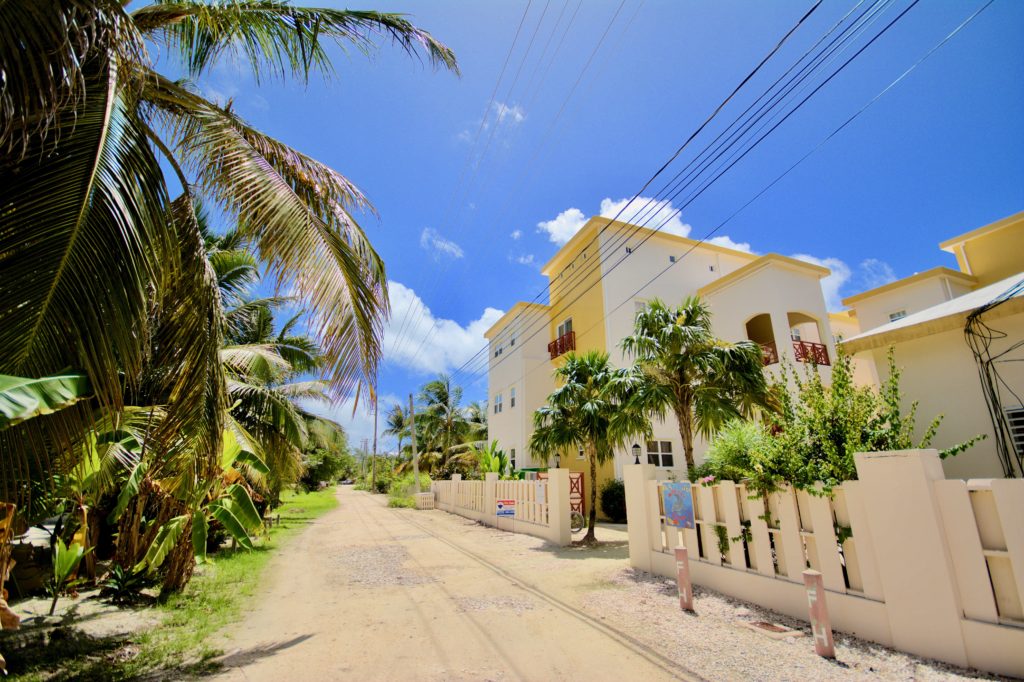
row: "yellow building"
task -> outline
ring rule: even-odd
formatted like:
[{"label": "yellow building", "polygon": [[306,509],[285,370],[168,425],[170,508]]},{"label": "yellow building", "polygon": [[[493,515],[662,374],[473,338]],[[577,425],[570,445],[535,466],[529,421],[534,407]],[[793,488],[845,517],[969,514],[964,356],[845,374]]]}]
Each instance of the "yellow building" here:
[{"label": "yellow building", "polygon": [[[727,341],[755,340],[766,349],[766,371],[770,371],[782,357],[794,362],[817,358],[820,371],[827,375],[836,350],[831,320],[820,283],[829,269],[776,254],[758,255],[594,216],[540,271],[549,279],[548,303],[518,303],[488,330],[490,364],[488,374],[490,414],[489,438],[497,441],[519,468],[545,466],[530,455],[528,444],[532,429],[532,414],[555,388],[552,373],[567,351],[606,351],[616,366],[629,364],[620,349],[620,341],[632,332],[635,312],[652,298],[676,305],[688,296],[699,294],[712,309],[714,333]],[[674,417],[652,423],[653,438],[638,445],[643,459],[656,464],[664,477],[686,478],[681,441]],[[598,483],[621,476],[623,464],[634,462],[632,443],[599,468]],[[585,473],[585,500],[590,495],[589,465],[581,453],[563,453],[556,465]],[[856,319],[841,316],[845,335],[858,331]],[[695,459],[700,464],[707,444],[696,443]]]},{"label": "yellow building", "polygon": [[980,434],[986,438],[960,455],[942,461],[949,478],[981,478],[1023,475],[1024,446],[1024,347],[1016,347],[1024,341],[1024,211],[942,242],[939,247],[955,256],[959,270],[940,266],[844,299],[861,325],[861,333],[845,337],[841,345],[856,358],[873,362],[881,380],[887,379],[887,354],[892,347],[907,403],[918,402],[917,438],[921,436],[934,415],[945,415],[933,446],[946,449]]}]

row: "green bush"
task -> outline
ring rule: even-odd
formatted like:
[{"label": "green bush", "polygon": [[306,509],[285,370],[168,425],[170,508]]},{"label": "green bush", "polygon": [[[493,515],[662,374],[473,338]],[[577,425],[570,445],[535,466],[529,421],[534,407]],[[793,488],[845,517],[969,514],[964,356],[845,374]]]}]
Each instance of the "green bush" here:
[{"label": "green bush", "polygon": [[627,521],[627,516],[624,484],[622,480],[618,479],[607,480],[601,487],[600,492],[600,506],[605,516],[615,523],[623,523]]},{"label": "green bush", "polygon": [[691,472],[691,479],[696,480],[710,476],[717,480],[727,480],[738,481],[749,478],[756,462],[771,448],[771,436],[763,425],[753,421],[741,419],[734,419],[726,424],[716,435],[707,452],[705,462]]},{"label": "green bush", "polygon": [[[387,491],[389,498],[388,506],[393,507],[415,507],[415,501],[412,496],[414,489],[414,478],[412,472],[408,472],[392,481]],[[420,473],[420,490],[424,492],[430,490],[430,477],[424,473]]]},{"label": "green bush", "polygon": [[335,451],[319,448],[315,450],[303,453],[303,473],[299,480],[300,485],[307,491],[314,491],[318,489],[321,481],[332,483],[351,474],[355,469],[355,460],[349,453],[342,451]]}]

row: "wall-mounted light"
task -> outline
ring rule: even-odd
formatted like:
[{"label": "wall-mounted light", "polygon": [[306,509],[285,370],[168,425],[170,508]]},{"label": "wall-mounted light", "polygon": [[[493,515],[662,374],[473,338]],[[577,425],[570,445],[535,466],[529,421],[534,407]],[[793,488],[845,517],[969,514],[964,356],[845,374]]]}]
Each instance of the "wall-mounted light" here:
[{"label": "wall-mounted light", "polygon": [[631,449],[633,454],[635,458],[635,464],[640,464],[640,459],[641,445],[634,443]]}]

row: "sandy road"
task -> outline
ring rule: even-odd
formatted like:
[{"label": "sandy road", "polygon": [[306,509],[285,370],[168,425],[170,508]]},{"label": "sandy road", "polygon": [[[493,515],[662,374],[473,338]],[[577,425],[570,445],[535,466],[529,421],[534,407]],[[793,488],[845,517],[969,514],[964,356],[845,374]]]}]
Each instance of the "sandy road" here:
[{"label": "sandy road", "polygon": [[593,568],[612,558],[557,562],[553,548],[536,546],[524,552],[514,536],[499,533],[479,534],[463,520],[443,513],[387,509],[381,497],[339,488],[340,506],[315,522],[272,560],[265,591],[246,621],[231,628],[232,636],[226,644],[224,680],[550,680],[697,679],[652,648],[573,606],[574,595],[591,576]]}]

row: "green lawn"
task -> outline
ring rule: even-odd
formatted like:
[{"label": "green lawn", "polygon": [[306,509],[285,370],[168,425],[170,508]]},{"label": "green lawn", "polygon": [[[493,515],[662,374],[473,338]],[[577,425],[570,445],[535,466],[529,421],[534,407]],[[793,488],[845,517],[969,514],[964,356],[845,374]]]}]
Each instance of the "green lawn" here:
[{"label": "green lawn", "polygon": [[[104,642],[92,647],[71,637],[62,651],[45,652],[37,667],[21,679],[40,680],[126,680],[141,676],[173,677],[210,672],[217,668],[211,659],[222,653],[217,647],[216,633],[243,618],[245,606],[252,602],[265,567],[272,554],[314,519],[337,506],[334,488],[329,488],[315,493],[303,494],[288,493],[283,497],[284,504],[274,514],[280,513],[281,523],[272,527],[269,540],[258,542],[255,551],[223,550],[212,556],[209,563],[197,567],[195,575],[185,591],[154,607],[165,615],[161,625],[141,634],[130,642]],[[61,667],[55,676],[55,663]]]}]

